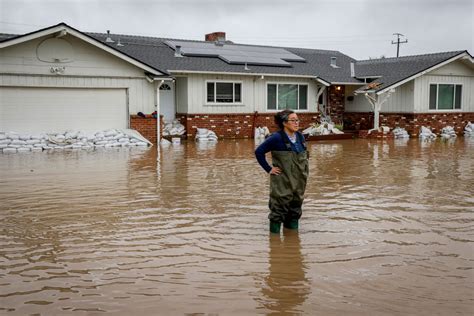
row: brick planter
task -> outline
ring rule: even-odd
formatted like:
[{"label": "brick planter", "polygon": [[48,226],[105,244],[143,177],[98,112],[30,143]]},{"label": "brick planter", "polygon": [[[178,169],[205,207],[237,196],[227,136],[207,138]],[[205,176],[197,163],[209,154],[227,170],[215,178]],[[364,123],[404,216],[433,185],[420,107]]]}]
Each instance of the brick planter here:
[{"label": "brick planter", "polygon": [[[404,128],[412,137],[417,137],[421,126],[429,127],[434,133],[439,133],[441,129],[447,126],[452,126],[458,135],[462,135],[465,127],[469,121],[474,122],[474,113],[460,113],[456,113],[380,113],[380,126],[387,126],[391,129],[398,127]],[[353,130],[367,130],[373,128],[373,112],[355,113],[344,113],[344,129]]]},{"label": "brick planter", "polygon": [[[276,131],[277,127],[274,123],[274,117],[275,113],[263,113],[225,114],[177,114],[176,117],[186,128],[187,136],[194,138],[198,128],[205,128],[213,131],[221,138],[254,138],[254,128],[260,126],[267,126],[271,132]],[[297,113],[300,120],[300,128],[306,128],[311,124],[319,121],[319,114],[314,112],[310,113]]]},{"label": "brick planter", "polygon": [[[130,115],[130,128],[136,130],[143,136],[151,142],[156,145],[157,143],[157,120],[151,115],[147,115],[143,117],[136,115]],[[163,116],[161,116],[161,135],[163,130]]]}]

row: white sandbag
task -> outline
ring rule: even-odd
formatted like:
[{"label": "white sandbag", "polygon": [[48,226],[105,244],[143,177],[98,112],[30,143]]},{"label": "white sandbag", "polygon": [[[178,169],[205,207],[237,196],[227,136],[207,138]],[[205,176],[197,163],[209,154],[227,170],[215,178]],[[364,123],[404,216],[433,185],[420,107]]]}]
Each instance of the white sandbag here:
[{"label": "white sandbag", "polygon": [[6,137],[12,140],[19,140],[20,136],[19,134],[11,132],[7,133],[6,132]]},{"label": "white sandbag", "polygon": [[33,145],[34,144],[40,143],[40,140],[38,139],[30,139],[25,141],[27,142],[25,143]]},{"label": "white sandbag", "polygon": [[160,142],[161,145],[166,146],[170,145],[171,143],[170,141],[166,139],[162,139]]},{"label": "white sandbag", "polygon": [[31,151],[31,148],[25,147],[21,147],[16,150],[19,152],[27,152]]},{"label": "white sandbag", "polygon": [[76,139],[78,135],[78,132],[76,131],[69,131],[71,132],[67,132],[65,135],[65,139]]},{"label": "white sandbag", "polygon": [[3,148],[3,153],[15,153],[17,152],[17,148],[12,148],[8,147],[10,148]]},{"label": "white sandbag", "polygon": [[19,135],[19,139],[25,141],[31,139],[31,135],[27,134],[21,134],[23,135]]},{"label": "white sandbag", "polygon": [[118,139],[118,142],[123,143],[129,142],[129,138],[121,137],[123,138]]},{"label": "white sandbag", "polygon": [[14,145],[25,145],[27,144],[26,141],[22,140],[14,140],[9,144]]},{"label": "white sandbag", "polygon": [[341,131],[337,128],[333,127],[332,129],[332,133],[337,134],[343,134],[345,133]]},{"label": "white sandbag", "polygon": [[8,144],[12,142],[12,140],[10,139],[2,139],[4,140],[0,140],[0,144]]},{"label": "white sandbag", "polygon": [[197,128],[197,134],[200,135],[207,135],[207,134],[209,130],[204,128]]},{"label": "white sandbag", "polygon": [[0,144],[0,149],[7,148],[8,146],[8,144]]},{"label": "white sandbag", "polygon": [[7,139],[6,135],[4,133],[0,133],[0,141],[3,140]]},{"label": "white sandbag", "polygon": [[43,150],[43,148],[41,147],[35,147],[30,150],[33,152],[42,152]]},{"label": "white sandbag", "polygon": [[139,142],[135,144],[138,146],[147,146],[149,145],[145,142]]},{"label": "white sandbag", "polygon": [[117,131],[113,129],[109,130],[104,131],[104,133],[105,137],[109,137],[117,135]]},{"label": "white sandbag", "polygon": [[408,138],[410,137],[406,130],[405,129],[400,127],[397,127],[392,130],[392,134],[393,134],[395,139],[399,139]]}]

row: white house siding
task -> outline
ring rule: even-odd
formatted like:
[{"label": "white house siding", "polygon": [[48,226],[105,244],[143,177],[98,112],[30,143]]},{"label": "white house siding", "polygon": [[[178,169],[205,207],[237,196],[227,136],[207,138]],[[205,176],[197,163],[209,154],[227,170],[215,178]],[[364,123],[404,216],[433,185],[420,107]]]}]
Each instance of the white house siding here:
[{"label": "white house siding", "polygon": [[188,79],[185,77],[176,77],[175,89],[176,97],[177,112],[180,113],[187,113],[188,109],[188,83],[187,85]]},{"label": "white house siding", "polygon": [[[392,93],[382,106],[381,112],[386,113],[409,113],[414,111],[414,85],[413,80],[396,88],[394,93]],[[351,86],[348,90],[346,87],[346,95],[345,110],[348,112],[371,112],[372,110],[369,102],[366,97],[362,94],[355,95],[353,101],[347,101],[347,96],[354,95],[353,91],[361,87],[359,86],[355,87]]]},{"label": "white house siding", "polygon": [[[474,112],[474,71],[459,61],[457,61],[438,69],[426,75],[419,77],[414,80],[416,89],[414,98],[415,102],[415,112],[420,113],[424,113],[428,112],[432,113],[439,112]],[[444,110],[446,111],[429,110],[429,85],[433,83],[460,84],[462,85],[462,97],[461,110]]]},{"label": "white house siding", "polygon": [[[38,58],[37,48],[47,37],[37,39],[1,49],[0,54],[0,87],[31,88],[47,88],[51,95],[51,99],[55,97],[55,88],[61,89],[68,88],[93,89],[117,89],[125,93],[119,93],[123,97],[129,114],[134,114],[141,112],[148,114],[155,110],[154,98],[155,94],[155,86],[147,81],[143,70],[127,62],[77,38],[68,35],[60,39],[67,41],[72,48],[71,61],[62,63],[54,63],[42,61]],[[51,67],[65,67],[64,74],[51,74]],[[47,102],[47,98],[43,98],[38,102]],[[105,102],[99,96],[99,102]],[[109,102],[115,102],[113,97]],[[21,95],[17,97],[21,100]]]},{"label": "white house siding", "polygon": [[[253,77],[240,76],[218,75],[196,74],[189,74],[187,81],[187,113],[192,114],[214,114],[237,113],[246,113],[253,112]],[[234,104],[212,105],[208,105],[206,101],[206,81],[229,81],[242,82],[241,95],[242,104],[232,105]]]},{"label": "white house siding", "polygon": [[[306,79],[283,77],[265,77],[261,80],[261,76],[216,75],[198,74],[189,74],[187,79],[181,78],[177,78],[178,112],[193,114],[215,114],[238,113],[267,112],[267,83],[291,83],[308,84],[308,111],[312,112],[317,111],[316,98],[316,84],[314,80]],[[242,104],[212,105],[207,104],[206,99],[206,81],[225,81],[242,82],[242,87],[241,96]]]}]

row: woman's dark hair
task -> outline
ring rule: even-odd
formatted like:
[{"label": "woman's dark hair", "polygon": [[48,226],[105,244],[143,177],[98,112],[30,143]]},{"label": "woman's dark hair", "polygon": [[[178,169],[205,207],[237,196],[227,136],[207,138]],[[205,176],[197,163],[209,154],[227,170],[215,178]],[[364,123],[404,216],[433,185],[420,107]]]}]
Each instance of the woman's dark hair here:
[{"label": "woman's dark hair", "polygon": [[294,113],[295,113],[294,111],[290,110],[287,109],[279,112],[274,116],[275,124],[277,124],[280,129],[283,129],[284,127],[283,123],[288,121],[289,116]]}]

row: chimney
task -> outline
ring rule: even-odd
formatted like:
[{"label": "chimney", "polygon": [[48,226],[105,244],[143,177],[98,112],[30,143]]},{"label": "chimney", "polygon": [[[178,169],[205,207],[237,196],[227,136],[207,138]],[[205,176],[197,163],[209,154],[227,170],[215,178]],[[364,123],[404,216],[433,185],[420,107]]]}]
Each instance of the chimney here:
[{"label": "chimney", "polygon": [[114,41],[111,39],[110,34],[110,30],[107,30],[107,36],[105,42],[109,43],[113,43]]},{"label": "chimney", "polygon": [[214,42],[223,45],[226,40],[226,33],[224,32],[214,32],[205,35],[205,41],[210,42]]},{"label": "chimney", "polygon": [[337,65],[337,57],[331,57],[330,60],[330,66],[334,68],[340,68]]},{"label": "chimney", "polygon": [[350,71],[351,77],[353,77],[354,79],[355,75],[355,68],[354,68],[355,66],[353,62],[351,62],[350,65]]}]

